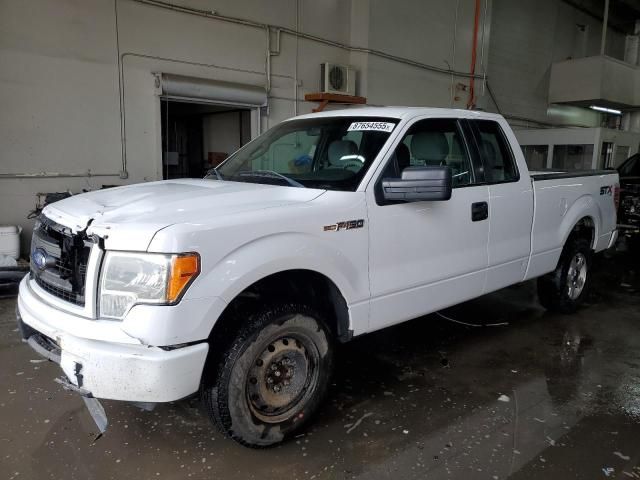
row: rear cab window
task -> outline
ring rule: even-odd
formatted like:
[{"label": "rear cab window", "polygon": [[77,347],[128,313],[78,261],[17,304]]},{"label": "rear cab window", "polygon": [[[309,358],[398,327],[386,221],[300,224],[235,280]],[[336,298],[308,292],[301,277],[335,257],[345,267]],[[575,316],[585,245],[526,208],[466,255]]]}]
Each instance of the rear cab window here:
[{"label": "rear cab window", "polygon": [[520,179],[516,163],[515,158],[509,143],[499,123],[491,120],[473,120],[472,123],[474,127],[477,145],[484,168],[485,179],[487,183],[495,183],[516,182]]}]

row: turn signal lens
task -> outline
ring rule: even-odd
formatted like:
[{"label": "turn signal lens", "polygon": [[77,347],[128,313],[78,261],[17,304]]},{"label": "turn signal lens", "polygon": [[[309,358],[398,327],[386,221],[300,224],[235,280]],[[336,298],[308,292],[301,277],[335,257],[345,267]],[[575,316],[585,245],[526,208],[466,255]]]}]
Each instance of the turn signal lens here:
[{"label": "turn signal lens", "polygon": [[189,284],[196,278],[200,271],[200,259],[198,254],[194,253],[187,253],[189,254],[177,255],[173,257],[167,288],[167,295],[166,297],[168,302],[174,302],[180,298],[180,296]]}]

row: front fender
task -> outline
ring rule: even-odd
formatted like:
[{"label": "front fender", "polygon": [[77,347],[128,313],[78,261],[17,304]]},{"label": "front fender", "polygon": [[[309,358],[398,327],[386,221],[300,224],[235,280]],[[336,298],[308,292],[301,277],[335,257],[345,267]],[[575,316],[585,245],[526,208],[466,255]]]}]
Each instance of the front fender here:
[{"label": "front fender", "polygon": [[[354,258],[338,249],[327,241],[306,233],[291,232],[274,234],[252,240],[231,251],[218,261],[215,267],[199,278],[197,283],[202,288],[206,288],[207,294],[222,298],[229,303],[240,293],[255,282],[272,274],[288,270],[310,270],[324,275],[334,282],[349,305],[365,300],[368,296],[368,270],[366,262],[366,250],[360,258]],[[193,295],[198,295],[194,290]]]}]

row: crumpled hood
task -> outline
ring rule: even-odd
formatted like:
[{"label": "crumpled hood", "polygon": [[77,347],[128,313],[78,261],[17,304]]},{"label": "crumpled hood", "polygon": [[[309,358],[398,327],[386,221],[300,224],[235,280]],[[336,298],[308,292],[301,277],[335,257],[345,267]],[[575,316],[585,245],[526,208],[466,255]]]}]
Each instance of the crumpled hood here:
[{"label": "crumpled hood", "polygon": [[48,218],[77,232],[87,228],[87,234],[95,234],[105,239],[106,249],[145,251],[156,232],[172,224],[193,222],[199,224],[215,222],[216,217],[310,201],[322,194],[324,190],[211,180],[188,179],[144,183],[95,191],[70,197],[47,206],[43,212]]}]

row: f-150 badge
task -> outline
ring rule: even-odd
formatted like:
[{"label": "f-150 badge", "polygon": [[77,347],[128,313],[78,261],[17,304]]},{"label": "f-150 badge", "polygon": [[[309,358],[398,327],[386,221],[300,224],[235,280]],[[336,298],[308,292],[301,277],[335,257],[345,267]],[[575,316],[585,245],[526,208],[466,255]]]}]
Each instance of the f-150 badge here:
[{"label": "f-150 badge", "polygon": [[362,228],[364,225],[364,219],[360,219],[358,220],[342,221],[335,224],[329,225],[324,226],[324,231],[337,231],[354,229],[358,228]]}]

